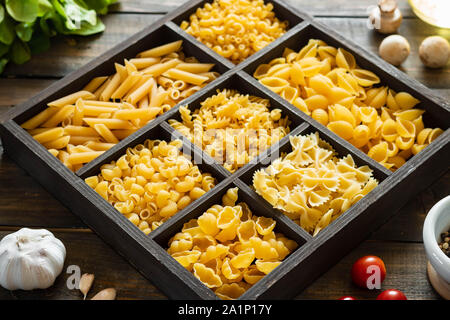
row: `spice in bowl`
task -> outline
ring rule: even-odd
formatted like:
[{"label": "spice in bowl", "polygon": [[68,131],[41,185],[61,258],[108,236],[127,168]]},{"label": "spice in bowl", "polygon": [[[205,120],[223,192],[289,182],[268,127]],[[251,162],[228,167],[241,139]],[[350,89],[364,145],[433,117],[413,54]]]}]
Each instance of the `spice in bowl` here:
[{"label": "spice in bowl", "polygon": [[446,257],[450,257],[450,228],[447,232],[441,233],[441,241],[439,244],[439,248],[448,256]]}]

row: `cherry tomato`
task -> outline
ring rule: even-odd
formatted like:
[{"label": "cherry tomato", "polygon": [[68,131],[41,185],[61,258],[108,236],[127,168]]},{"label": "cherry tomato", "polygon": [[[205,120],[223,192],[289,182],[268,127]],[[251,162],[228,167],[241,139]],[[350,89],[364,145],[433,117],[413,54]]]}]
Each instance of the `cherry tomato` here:
[{"label": "cherry tomato", "polygon": [[353,282],[358,286],[362,288],[375,289],[373,288],[380,289],[379,285],[384,281],[386,274],[386,268],[384,263],[378,256],[365,256],[357,260],[352,267],[351,274]]},{"label": "cherry tomato", "polygon": [[384,291],[378,295],[377,300],[407,300],[407,298],[401,291],[394,289],[389,289]]},{"label": "cherry tomato", "polygon": [[343,296],[338,299],[339,300],[356,300],[354,297],[350,296]]}]

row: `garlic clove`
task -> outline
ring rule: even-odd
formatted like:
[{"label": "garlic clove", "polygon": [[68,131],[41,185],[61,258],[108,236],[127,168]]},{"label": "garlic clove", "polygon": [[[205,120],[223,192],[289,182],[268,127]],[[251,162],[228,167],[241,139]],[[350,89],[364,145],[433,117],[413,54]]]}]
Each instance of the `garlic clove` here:
[{"label": "garlic clove", "polygon": [[79,283],[79,289],[83,294],[84,295],[83,300],[85,300],[88,293],[91,287],[95,277],[94,274],[90,274],[86,273],[82,275],[82,276]]},{"label": "garlic clove", "polygon": [[97,293],[91,300],[115,300],[116,296],[116,290],[113,288],[107,288]]}]

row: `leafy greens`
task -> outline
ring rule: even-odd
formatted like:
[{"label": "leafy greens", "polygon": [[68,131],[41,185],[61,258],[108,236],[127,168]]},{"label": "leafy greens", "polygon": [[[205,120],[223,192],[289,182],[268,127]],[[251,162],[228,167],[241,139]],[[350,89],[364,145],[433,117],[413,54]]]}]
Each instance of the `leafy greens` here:
[{"label": "leafy greens", "polygon": [[0,0],[0,74],[3,72],[4,68],[9,61],[18,64],[22,64],[30,59],[31,55],[48,50],[50,46],[50,37],[60,34],[67,35],[81,35],[85,36],[95,34],[104,31],[105,27],[97,15],[107,13],[108,6],[118,0]]}]

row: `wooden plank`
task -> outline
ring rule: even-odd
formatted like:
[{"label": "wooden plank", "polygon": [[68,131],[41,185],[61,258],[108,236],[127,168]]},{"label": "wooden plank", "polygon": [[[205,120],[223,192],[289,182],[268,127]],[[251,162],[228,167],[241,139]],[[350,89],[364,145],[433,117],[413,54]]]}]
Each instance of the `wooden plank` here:
[{"label": "wooden plank", "polygon": [[[367,16],[367,8],[377,3],[373,0],[350,1],[346,0],[322,1],[299,0],[287,0],[286,2],[298,9],[315,16]],[[122,12],[145,13],[164,13],[173,10],[186,1],[184,0],[168,0],[164,1],[152,0],[121,0],[118,4],[111,7],[109,12]],[[400,0],[398,3],[404,17],[412,17],[414,15],[406,0]]]},{"label": "wooden plank", "polygon": [[449,194],[450,186],[450,171],[446,171],[448,172],[442,176],[432,185],[413,199],[410,200],[405,206],[401,208],[397,214],[371,235],[370,239],[379,240],[421,242],[422,240],[422,229],[425,218],[428,212],[434,204]]},{"label": "wooden plank", "polygon": [[[103,35],[84,38],[76,37],[76,43],[73,47],[61,38],[55,38],[52,42],[52,48],[48,52],[34,56],[32,60],[21,66],[8,65],[5,71],[5,75],[19,77],[49,77],[61,77],[79,68],[95,57],[101,54],[136,32],[153,22],[160,15],[136,14],[111,14],[105,17],[106,29]],[[411,45],[411,54],[400,70],[429,87],[445,89],[450,87],[450,63],[446,68],[438,70],[427,69],[422,64],[418,56],[418,48],[421,42],[425,37],[436,33],[436,29],[416,19],[404,20],[399,32],[407,38]],[[339,31],[344,35],[372,52],[376,53],[383,36],[366,28],[366,19],[350,18],[345,19],[339,18],[322,18],[318,20]],[[442,35],[450,39],[450,30],[439,30]]]},{"label": "wooden plank", "polygon": [[[57,299],[78,300],[82,299],[81,293],[77,290],[69,290],[67,286],[67,280],[71,274],[66,273],[67,267],[73,265],[77,266],[81,269],[81,273],[91,273],[95,274],[95,279],[88,298],[92,298],[94,294],[103,289],[110,287],[114,287],[117,291],[118,299],[165,299],[165,296],[154,286],[111,248],[102,241],[99,237],[92,233],[83,233],[58,231],[54,232],[55,236],[61,240],[66,247],[67,255],[62,274],[57,279],[54,286],[46,290],[20,291],[10,291],[0,288],[0,300],[7,299]],[[10,232],[0,231],[0,239]]]},{"label": "wooden plank", "polygon": [[[67,267],[71,265],[79,266],[82,272],[94,273],[96,278],[88,298],[98,291],[108,287],[115,287],[118,292],[118,299],[165,299],[164,295],[105,243],[93,233],[84,233],[57,231],[52,232],[66,245],[67,255],[63,272],[58,278],[54,286],[46,290],[24,291],[10,291],[0,288],[0,299],[63,299],[80,300],[82,295],[76,290],[69,290],[66,285],[67,280],[70,275],[66,273]],[[356,288],[351,282],[350,275],[351,266],[359,257],[369,254],[374,254],[379,256],[385,261],[387,269],[387,276],[382,286],[383,289],[396,288],[403,291],[409,299],[436,299],[437,297],[427,280],[425,271],[426,265],[426,259],[423,244],[366,241],[345,257],[335,266],[302,292],[296,299],[335,299],[344,295],[352,295],[359,299],[375,299],[379,291],[375,292]],[[0,238],[11,232],[0,231]]]},{"label": "wooden plank", "polygon": [[1,220],[0,224],[4,226],[53,227],[76,228],[85,226],[79,218],[73,214],[45,190],[30,176],[3,153],[3,148],[0,147],[0,204]]},{"label": "wooden plank", "polygon": [[[422,244],[417,244],[393,242],[365,241],[350,253],[296,297],[296,299],[333,299],[335,300],[344,295],[351,295],[358,299],[371,300],[375,300],[378,294],[383,290],[394,288],[403,291],[408,299],[435,299],[439,298],[427,280],[426,269],[426,265],[427,259]],[[385,280],[382,284],[382,290],[371,291],[358,288],[351,282],[351,268],[354,262],[359,258],[368,254],[379,256],[385,263],[387,271],[387,275]]]}]

